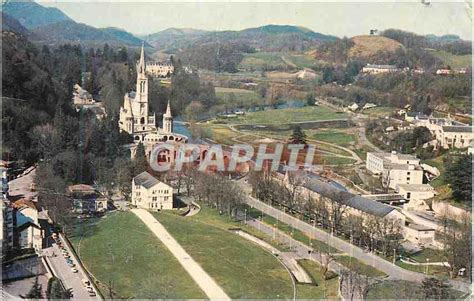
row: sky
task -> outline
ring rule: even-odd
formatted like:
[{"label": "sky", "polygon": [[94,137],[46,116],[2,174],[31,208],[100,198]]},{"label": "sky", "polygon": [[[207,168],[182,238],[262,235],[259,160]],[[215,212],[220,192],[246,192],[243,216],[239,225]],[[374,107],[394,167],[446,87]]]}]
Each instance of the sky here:
[{"label": "sky", "polygon": [[336,0],[322,0],[323,2],[220,2],[201,1],[197,2],[152,2],[138,1],[134,2],[79,0],[46,0],[37,2],[44,6],[57,7],[76,21],[97,27],[118,27],[139,35],[149,34],[172,27],[211,30],[238,30],[270,24],[284,24],[302,26],[317,32],[341,37],[368,34],[370,29],[384,30],[390,28],[396,28],[423,34],[455,34],[472,41],[472,25],[466,0],[454,0],[432,1],[428,7],[419,0],[388,0],[382,1],[367,0],[363,2],[347,0],[343,2]]}]

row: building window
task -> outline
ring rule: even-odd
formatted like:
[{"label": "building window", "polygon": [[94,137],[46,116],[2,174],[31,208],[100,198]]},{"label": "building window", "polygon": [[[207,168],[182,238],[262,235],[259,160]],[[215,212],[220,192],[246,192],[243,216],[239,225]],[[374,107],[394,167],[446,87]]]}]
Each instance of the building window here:
[{"label": "building window", "polygon": [[152,201],[157,201],[157,197],[152,197]]}]

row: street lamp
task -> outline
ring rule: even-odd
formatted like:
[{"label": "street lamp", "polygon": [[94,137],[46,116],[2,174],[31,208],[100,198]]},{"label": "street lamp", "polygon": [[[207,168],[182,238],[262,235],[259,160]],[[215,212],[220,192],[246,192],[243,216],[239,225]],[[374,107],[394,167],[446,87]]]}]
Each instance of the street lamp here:
[{"label": "street lamp", "polygon": [[276,240],[276,224],[273,224],[273,240]]},{"label": "street lamp", "polygon": [[429,268],[429,258],[426,258],[427,263],[426,268],[426,274],[428,274]]},{"label": "street lamp", "polygon": [[247,224],[247,210],[245,207],[244,212],[244,224]]},{"label": "street lamp", "polygon": [[396,250],[394,247],[393,252],[394,252],[393,255],[394,253],[393,258],[393,265],[395,265],[396,259]]}]

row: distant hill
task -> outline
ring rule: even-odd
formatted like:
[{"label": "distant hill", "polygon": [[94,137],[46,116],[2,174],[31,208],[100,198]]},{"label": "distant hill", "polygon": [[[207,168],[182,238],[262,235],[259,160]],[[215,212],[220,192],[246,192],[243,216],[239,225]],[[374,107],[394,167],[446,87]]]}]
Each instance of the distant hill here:
[{"label": "distant hill", "polygon": [[31,34],[29,30],[24,27],[19,21],[12,17],[2,12],[0,15],[2,26],[2,30],[5,31],[11,31],[27,36]]},{"label": "distant hill", "polygon": [[100,29],[84,24],[71,21],[64,21],[56,23],[38,27],[32,31],[35,36],[33,41],[48,44],[57,44],[70,42],[75,43],[79,43],[83,45],[103,45],[105,42],[113,46],[121,46],[125,45],[130,46],[141,46],[142,40],[123,30],[115,28],[108,28]]},{"label": "distant hill", "polygon": [[149,42],[156,47],[169,52],[176,52],[181,49],[211,43],[219,43],[224,42],[245,44],[256,49],[266,51],[303,50],[323,42],[336,40],[336,37],[315,32],[309,29],[303,27],[288,25],[266,25],[261,27],[245,29],[240,31],[205,31],[190,29],[179,29],[173,28],[143,37]]},{"label": "distant hill", "polygon": [[156,48],[165,49],[171,52],[175,52],[179,49],[185,47],[190,44],[203,35],[208,33],[208,31],[199,30],[188,28],[169,28],[162,31],[152,34],[143,37],[145,40]]},{"label": "distant hill", "polygon": [[32,29],[37,27],[55,23],[63,21],[73,21],[69,17],[60,10],[56,8],[52,8],[44,7],[32,1],[28,0],[20,2],[14,1],[8,1],[2,4],[2,11],[12,17],[19,21],[19,23],[28,29]]},{"label": "distant hill", "polygon": [[390,52],[394,52],[399,49],[404,47],[403,45],[397,41],[386,37],[380,36],[371,36],[365,35],[363,36],[357,36],[350,38],[355,44],[349,49],[348,55],[350,58],[355,57],[362,57],[366,58],[375,55],[380,51]]}]

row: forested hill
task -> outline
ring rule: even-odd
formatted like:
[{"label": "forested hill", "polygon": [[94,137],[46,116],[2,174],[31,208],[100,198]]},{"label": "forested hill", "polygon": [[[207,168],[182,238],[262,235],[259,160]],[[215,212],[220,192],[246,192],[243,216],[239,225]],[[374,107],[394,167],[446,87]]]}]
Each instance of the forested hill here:
[{"label": "forested hill", "polygon": [[[59,45],[65,43],[71,43],[80,44],[84,46],[102,46],[105,42],[112,46],[140,46],[143,41],[127,31],[117,28],[99,28],[76,22],[70,18],[58,9],[44,7],[34,2],[29,1],[23,2],[13,2],[9,1],[2,5],[2,22],[5,29],[19,33],[28,36],[31,41],[49,45]],[[146,47],[151,47],[147,43]]]},{"label": "forested hill", "polygon": [[28,29],[32,29],[41,26],[55,23],[63,21],[72,21],[72,19],[70,18],[60,10],[56,8],[52,8],[44,7],[30,0],[20,1],[7,1],[2,4],[2,12],[7,14],[12,17],[18,20],[24,27]]},{"label": "forested hill", "polygon": [[[315,32],[309,29],[303,27],[287,25],[266,25],[261,27],[245,29],[238,31],[209,31],[172,29],[168,29],[145,37],[148,42],[158,48],[170,52],[175,52],[178,50],[193,47],[199,47],[206,44],[213,43],[244,44],[262,51],[300,51],[327,41],[334,41],[336,37]],[[169,43],[175,38],[174,44]]]}]

